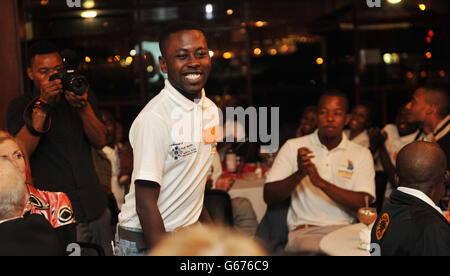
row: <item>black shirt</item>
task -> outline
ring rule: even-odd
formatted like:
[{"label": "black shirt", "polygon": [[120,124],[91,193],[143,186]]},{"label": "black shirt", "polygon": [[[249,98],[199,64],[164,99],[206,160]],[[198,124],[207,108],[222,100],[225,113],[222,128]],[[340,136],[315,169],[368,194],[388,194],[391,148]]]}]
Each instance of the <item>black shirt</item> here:
[{"label": "black shirt", "polygon": [[9,221],[0,224],[0,256],[65,256],[65,247],[61,244],[55,231],[46,219],[40,215],[30,215],[30,216]]},{"label": "black shirt", "polygon": [[432,207],[420,199],[397,190],[393,190],[389,201],[380,213],[372,229],[371,238],[371,243],[376,243],[380,246],[381,256],[450,256],[450,226],[445,217]]},{"label": "black shirt", "polygon": [[[60,101],[49,111],[51,122],[49,131],[42,135],[39,143],[35,151],[30,158],[31,170],[34,184],[38,189],[55,192],[63,192],[67,194],[71,202],[77,222],[88,222],[100,216],[106,209],[107,204],[106,197],[99,183],[91,155],[91,146],[84,132],[81,118],[77,110],[70,106],[63,96]],[[7,126],[10,133],[15,136],[25,124],[23,117],[24,111],[30,103],[38,96],[40,92],[35,92],[16,98],[10,103],[7,114]],[[90,90],[88,100],[99,119],[100,117],[96,100]]]}]

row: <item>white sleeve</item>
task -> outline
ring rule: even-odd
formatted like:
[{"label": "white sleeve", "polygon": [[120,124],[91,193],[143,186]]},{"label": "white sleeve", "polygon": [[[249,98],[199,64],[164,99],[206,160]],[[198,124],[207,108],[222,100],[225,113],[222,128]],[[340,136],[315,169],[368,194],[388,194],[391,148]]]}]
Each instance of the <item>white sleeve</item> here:
[{"label": "white sleeve", "polygon": [[362,192],[367,193],[375,199],[376,195],[375,190],[375,173],[373,159],[371,154],[368,149],[364,149],[364,152],[361,153],[359,161],[357,162],[358,168],[354,173],[353,178],[354,182],[353,191],[358,192]]},{"label": "white sleeve", "polygon": [[297,159],[297,155],[298,149],[293,146],[292,141],[291,143],[289,139],[282,147],[278,153],[270,170],[268,171],[267,176],[265,183],[268,183],[282,180],[290,176],[298,170]]},{"label": "white sleeve", "polygon": [[143,116],[139,116],[134,122],[130,131],[130,142],[133,149],[133,156],[134,160],[133,165],[133,176],[135,180],[142,180],[155,182],[162,186],[162,180],[164,168],[164,164],[167,157],[169,146],[169,133],[168,128],[162,119],[151,113],[148,113]]}]

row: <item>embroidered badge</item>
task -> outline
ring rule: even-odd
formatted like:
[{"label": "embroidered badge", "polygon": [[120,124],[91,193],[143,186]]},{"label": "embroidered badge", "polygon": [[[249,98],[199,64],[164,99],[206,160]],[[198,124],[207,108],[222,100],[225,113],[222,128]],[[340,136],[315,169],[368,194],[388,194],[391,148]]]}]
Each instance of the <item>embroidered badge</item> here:
[{"label": "embroidered badge", "polygon": [[390,218],[388,214],[389,213],[385,213],[380,217],[376,230],[376,236],[378,240],[381,240],[386,231],[388,227],[390,222]]}]

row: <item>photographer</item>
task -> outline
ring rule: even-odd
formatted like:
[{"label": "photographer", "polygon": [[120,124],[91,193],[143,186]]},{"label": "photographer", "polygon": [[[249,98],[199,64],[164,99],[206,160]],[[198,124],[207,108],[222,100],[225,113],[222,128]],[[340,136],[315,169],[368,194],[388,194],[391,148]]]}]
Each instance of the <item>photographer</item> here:
[{"label": "photographer", "polygon": [[100,118],[96,99],[86,85],[83,92],[78,85],[72,85],[66,80],[72,76],[66,74],[61,56],[55,45],[44,41],[33,44],[29,50],[27,74],[34,84],[34,90],[15,99],[9,105],[7,116],[7,123],[8,131],[24,144],[30,159],[32,175],[36,188],[43,190],[57,192],[63,192],[68,195],[73,206],[75,218],[78,223],[77,230],[77,241],[82,242],[95,243],[100,245],[104,248],[106,255],[112,254],[111,244],[112,234],[109,226],[110,216],[107,206],[106,197],[100,186],[93,163],[90,150],[91,145],[100,149],[105,145],[106,137],[106,129]]}]

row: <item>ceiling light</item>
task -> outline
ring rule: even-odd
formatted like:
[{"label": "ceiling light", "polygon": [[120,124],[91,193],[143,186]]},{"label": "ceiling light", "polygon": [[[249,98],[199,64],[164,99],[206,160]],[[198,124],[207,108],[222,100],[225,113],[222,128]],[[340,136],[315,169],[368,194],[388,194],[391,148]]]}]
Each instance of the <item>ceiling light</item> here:
[{"label": "ceiling light", "polygon": [[96,11],[88,10],[90,11],[85,11],[81,13],[81,17],[84,18],[93,18],[97,17],[98,13]]},{"label": "ceiling light", "polygon": [[387,1],[391,4],[397,4],[401,2],[403,0],[389,0]]},{"label": "ceiling light", "polygon": [[95,1],[91,0],[86,0],[85,2],[84,0],[83,7],[86,9],[91,9],[95,7]]}]

